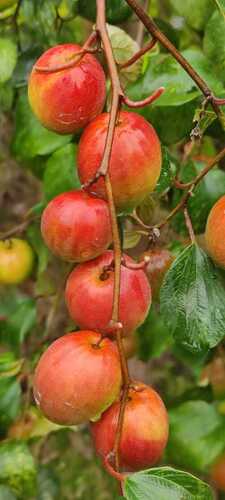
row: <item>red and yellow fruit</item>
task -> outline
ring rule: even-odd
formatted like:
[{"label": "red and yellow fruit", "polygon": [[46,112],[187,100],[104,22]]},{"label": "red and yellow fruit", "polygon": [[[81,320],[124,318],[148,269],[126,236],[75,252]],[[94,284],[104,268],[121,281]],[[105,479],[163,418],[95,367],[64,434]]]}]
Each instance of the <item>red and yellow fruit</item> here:
[{"label": "red and yellow fruit", "polygon": [[205,238],[206,236],[206,243],[209,254],[215,263],[220,267],[225,268],[225,243],[224,245],[225,237],[225,196],[222,196],[216,203],[212,208],[207,221]]},{"label": "red and yellow fruit", "polygon": [[156,247],[151,250],[147,251],[142,255],[141,259],[148,257],[150,258],[149,262],[146,267],[146,272],[150,282],[152,293],[153,298],[157,300],[159,298],[159,294],[165,275],[171,266],[174,260],[173,255],[167,249]]},{"label": "red and yellow fruit", "polygon": [[210,476],[212,480],[217,488],[218,489],[225,492],[225,455],[219,458],[219,459],[214,465],[211,471]]},{"label": "red and yellow fruit", "polygon": [[103,200],[90,195],[82,191],[71,191],[59,195],[50,202],[43,213],[41,224],[41,229],[44,240],[53,253],[58,256],[67,261],[83,262],[95,258],[106,250],[110,244],[112,240],[110,217],[107,203]]},{"label": "red and yellow fruit", "polygon": [[[141,383],[135,383],[133,388],[129,390],[128,400],[126,405],[122,435],[119,451],[120,461],[121,468],[125,471],[138,471],[152,466],[160,460],[168,440],[168,418],[166,409],[159,395],[151,388]],[[116,402],[104,413],[99,421],[91,425],[91,430],[95,447],[97,452],[103,459],[107,459],[108,456],[113,449],[118,421],[120,403]]]},{"label": "red and yellow fruit", "polygon": [[[153,127],[141,116],[135,113],[123,111],[119,115],[118,121],[115,132],[109,171],[112,185],[114,199],[117,209],[121,211],[125,210],[129,210],[138,205],[143,201],[148,194],[154,190],[160,174],[161,168],[161,149],[158,137]],[[103,113],[94,120],[85,130],[80,141],[78,155],[78,169],[81,182],[85,183],[93,178],[98,169],[102,159],[104,150],[109,119],[109,113]],[[100,178],[97,182],[91,186],[90,190],[98,195],[102,197],[106,196],[104,183],[104,179]]]},{"label": "red and yellow fruit", "polygon": [[34,381],[34,394],[36,402],[46,417],[53,422],[60,424],[71,425],[79,424],[91,420],[96,420],[117,398],[120,390],[121,382],[121,372],[118,351],[116,345],[110,340],[106,338],[102,339],[99,333],[88,331],[82,331],[65,335],[54,342],[42,356],[36,369]]},{"label": "red and yellow fruit", "polygon": [[[65,293],[66,301],[71,317],[80,328],[97,330],[106,333],[110,333],[108,328],[112,315],[114,281],[113,256],[113,251],[108,251],[96,259],[77,266],[70,275],[67,281]],[[122,323],[124,328],[123,333],[127,335],[134,331],[145,319],[151,304],[151,290],[146,276],[143,270],[135,270],[122,266],[121,271],[121,283],[119,313],[119,319]],[[124,255],[124,257],[127,263],[133,263],[132,259]]]},{"label": "red and yellow fruit", "polygon": [[5,240],[0,242],[0,284],[6,284],[4,285],[14,284],[18,284],[24,281],[29,275],[32,269],[34,261],[34,254],[32,249],[27,241],[21,239],[15,238]]},{"label": "red and yellow fruit", "polygon": [[72,61],[75,54],[81,50],[80,46],[72,44],[63,44],[49,49],[39,58],[34,66],[29,79],[28,92],[29,100],[33,111],[42,124],[47,128],[58,133],[63,134],[74,133],[84,127],[102,111],[106,97],[105,76],[102,67],[94,56],[86,53],[83,57],[77,56],[77,61],[72,67],[62,70],[51,72],[37,71],[38,68],[53,70]]}]

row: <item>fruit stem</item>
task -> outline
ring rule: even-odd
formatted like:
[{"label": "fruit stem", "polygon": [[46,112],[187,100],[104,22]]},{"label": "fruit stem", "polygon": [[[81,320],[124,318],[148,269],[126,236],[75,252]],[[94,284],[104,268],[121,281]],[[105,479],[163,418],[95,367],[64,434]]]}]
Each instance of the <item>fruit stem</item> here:
[{"label": "fruit stem", "polygon": [[219,99],[214,96],[212,91],[207,84],[196,71],[191,65],[184,57],[176,48],[159,28],[153,20],[148,14],[136,0],[126,0],[127,3],[136,14],[153,38],[160,42],[163,47],[167,49],[189,75],[196,84],[203,94],[211,104],[224,130],[225,128],[225,116],[219,106],[223,105],[223,99]]},{"label": "fruit stem", "polygon": [[191,219],[189,214],[188,211],[187,207],[186,206],[184,209],[184,214],[186,226],[187,227],[190,238],[192,244],[195,244],[196,241],[194,232]]},{"label": "fruit stem", "polygon": [[113,451],[115,459],[115,468],[118,473],[120,461],[119,456],[119,448],[121,440],[124,418],[125,409],[130,382],[129,371],[122,340],[122,329],[119,320],[119,304],[120,296],[121,274],[122,253],[120,237],[114,200],[110,177],[108,171],[112,149],[115,129],[122,96],[123,95],[118,74],[116,63],[114,59],[113,52],[106,25],[106,11],[105,0],[97,0],[97,13],[96,30],[102,43],[109,71],[112,88],[112,99],[108,129],[103,158],[100,168],[101,173],[105,173],[105,185],[109,207],[112,231],[114,250],[114,286],[112,316],[112,323],[115,327],[116,338],[120,359],[123,382],[122,400],[121,402],[118,423]]},{"label": "fruit stem", "polygon": [[152,38],[144,47],[137,52],[129,59],[126,62],[119,64],[118,65],[120,69],[123,69],[127,68],[132,65],[138,60],[145,54],[149,51],[156,45],[157,41],[155,38]]}]

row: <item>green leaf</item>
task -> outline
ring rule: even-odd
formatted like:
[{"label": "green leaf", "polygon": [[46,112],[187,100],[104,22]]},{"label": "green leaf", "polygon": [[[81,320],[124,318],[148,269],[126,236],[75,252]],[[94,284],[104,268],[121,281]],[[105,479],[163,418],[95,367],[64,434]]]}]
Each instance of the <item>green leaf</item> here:
[{"label": "green leaf", "polygon": [[[20,385],[14,377],[1,377],[0,380],[0,429],[3,433],[7,428],[18,416],[20,412],[22,400],[21,399],[21,390]],[[0,475],[1,477],[1,470]]]},{"label": "green leaf", "polygon": [[12,87],[10,83],[8,82],[4,84],[0,84],[0,111],[9,111],[11,108],[13,102],[14,92]]},{"label": "green leaf", "polygon": [[5,292],[5,291],[0,294],[1,301],[0,308],[0,315],[3,316],[4,320],[0,322],[0,331],[1,341],[10,345],[17,350],[19,345],[23,342],[25,338],[31,331],[36,324],[36,302],[31,298],[18,292],[18,291],[12,289]]},{"label": "green leaf", "polygon": [[38,491],[37,500],[58,500],[60,493],[59,481],[53,470],[48,467],[44,466],[46,467],[41,467],[38,474]]},{"label": "green leaf", "polygon": [[225,293],[219,273],[217,269],[207,255],[195,244],[193,244],[185,249],[177,258],[168,272],[166,276],[160,293],[161,307],[161,312],[173,335],[177,343],[191,350],[196,352],[214,347],[224,338],[225,334],[224,326],[225,322]]},{"label": "green leaf", "polygon": [[[135,40],[134,40],[123,30],[117,26],[107,25],[108,30],[112,46],[115,59],[120,65],[125,62],[133,56],[140,48]],[[120,70],[120,75],[122,80],[123,86],[130,82],[135,82],[141,73],[142,65],[142,61],[140,58],[138,61],[127,68]]]},{"label": "green leaf", "polygon": [[48,160],[46,165],[46,169],[44,174],[43,185],[44,192],[46,200],[49,201],[60,193],[75,189],[80,187],[80,183],[77,172],[76,167],[76,159],[77,149],[76,145],[72,144],[68,144],[55,152]]},{"label": "green leaf", "polygon": [[36,491],[36,478],[37,474],[33,458],[26,444],[22,442],[11,441],[0,444],[0,484],[3,484],[11,488],[19,500],[23,500],[26,498],[32,498]]},{"label": "green leaf", "polygon": [[203,45],[205,53],[213,63],[221,79],[225,82],[225,46],[224,42],[225,36],[225,24],[224,19],[218,11],[215,11],[208,23],[206,27]]},{"label": "green leaf", "polygon": [[157,358],[161,356],[165,350],[169,348],[173,342],[169,334],[168,329],[166,325],[161,316],[158,312],[157,308],[153,304],[145,321],[138,329],[138,346],[139,356],[144,362],[151,358]]},{"label": "green leaf", "polygon": [[20,160],[33,158],[39,155],[41,156],[50,154],[60,147],[71,141],[71,136],[67,135],[67,136],[60,135],[45,129],[35,117],[30,108],[27,97],[25,93],[21,93],[17,102],[15,118],[15,128],[12,145],[13,152]]},{"label": "green leaf", "polygon": [[[128,5],[127,6],[126,0],[107,0],[106,11],[106,15],[107,21],[116,24],[125,21],[132,13],[132,11]],[[91,20],[91,21],[95,22],[96,18],[96,2],[88,0],[79,0],[78,3],[79,14],[84,17]]]},{"label": "green leaf", "polygon": [[12,377],[17,375],[20,373],[24,360],[22,359],[19,360],[15,358],[14,354],[11,352],[5,352],[0,355],[0,379],[4,377]]},{"label": "green leaf", "polygon": [[[189,212],[195,232],[200,233],[204,231],[208,215],[211,209],[216,202],[225,192],[225,172],[215,167],[213,170],[209,172],[195,190],[193,195],[189,201]],[[203,163],[190,161],[184,165],[181,171],[180,179],[184,182],[188,182],[192,180],[201,172],[204,167]],[[174,228],[180,232],[186,234],[187,230],[185,224],[183,214],[181,213],[174,218],[173,223]],[[175,207],[180,200],[182,194],[180,190],[174,190],[172,201],[172,207]]]},{"label": "green leaf", "polygon": [[224,18],[225,20],[225,0],[214,0],[218,7],[220,11]]},{"label": "green leaf", "polygon": [[5,82],[11,78],[14,69],[16,65],[17,59],[17,47],[15,43],[10,39],[6,38],[0,38],[0,84],[4,83]]},{"label": "green leaf", "polygon": [[169,442],[167,447],[169,460],[179,466],[202,472],[206,472],[224,450],[225,446],[225,435],[224,430],[225,422],[225,418],[218,413],[214,406],[203,401],[189,401],[170,411],[170,433]]},{"label": "green leaf", "polygon": [[213,500],[213,494],[209,486],[193,476],[191,474],[173,469],[169,467],[165,467],[163,468],[157,468],[133,474],[126,478],[124,486],[125,496],[127,500],[206,500]]},{"label": "green leaf", "polygon": [[38,275],[39,275],[45,271],[47,267],[50,257],[50,253],[43,240],[41,233],[40,227],[40,223],[33,223],[28,226],[27,233],[26,233],[28,240],[37,254],[38,262]]},{"label": "green leaf", "polygon": [[[150,58],[148,69],[142,78],[135,84],[129,87],[128,91],[131,98],[135,100],[144,99],[160,86],[166,87],[164,93],[151,106],[179,106],[195,99],[201,92],[197,89],[193,81],[180,65],[171,55],[163,54],[159,54]],[[200,49],[196,49],[183,50],[182,54],[200,75],[208,84],[213,89],[216,94],[224,94],[224,89],[223,84],[216,76],[212,63],[210,63]]]},{"label": "green leaf", "polygon": [[130,249],[136,247],[140,241],[141,237],[141,234],[138,232],[134,230],[124,230],[123,235],[123,248],[126,249]]},{"label": "green leaf", "polygon": [[166,191],[171,185],[176,174],[176,166],[172,163],[171,158],[167,149],[167,148],[163,147],[162,150],[163,156],[163,160],[160,177],[158,182],[157,185],[156,190],[158,193],[162,193]]},{"label": "green leaf", "polygon": [[197,30],[202,30],[213,12],[214,7],[213,0],[186,0],[184,3],[180,0],[169,0],[172,6],[179,15],[183,17],[189,26]]}]

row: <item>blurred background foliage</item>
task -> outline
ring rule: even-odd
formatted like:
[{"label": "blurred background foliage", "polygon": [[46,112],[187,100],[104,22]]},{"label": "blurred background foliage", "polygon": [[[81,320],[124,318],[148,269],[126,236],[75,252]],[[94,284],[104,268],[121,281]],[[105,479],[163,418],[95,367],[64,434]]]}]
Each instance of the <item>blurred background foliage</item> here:
[{"label": "blurred background foliage", "polygon": [[[6,233],[18,225],[18,232],[30,242],[35,254],[35,266],[30,278],[20,287],[0,287],[0,500],[70,500],[74,499],[109,500],[117,497],[117,485],[103,470],[95,456],[86,427],[67,429],[60,428],[44,419],[35,407],[32,395],[32,372],[41,353],[51,341],[75,327],[68,318],[63,299],[63,284],[69,267],[51,255],[42,241],[39,225],[40,216],[46,203],[60,193],[80,186],[75,168],[78,136],[60,136],[43,128],[30,110],[27,98],[27,79],[33,63],[44,50],[55,44],[69,42],[83,43],[90,32],[95,15],[95,2],[91,0],[0,0],[0,234]],[[171,433],[164,463],[192,472],[207,481],[211,466],[225,450],[225,352],[222,344],[213,338],[211,344],[195,350],[188,349],[185,343],[175,341],[165,317],[159,314],[159,302],[155,301],[148,317],[137,333],[137,351],[130,361],[130,367],[134,377],[154,385],[160,392],[170,411]],[[132,66],[121,72],[121,78],[130,97],[140,100],[146,97],[159,86],[165,86],[165,93],[151,106],[140,111],[155,127],[164,146],[163,172],[155,195],[137,209],[143,220],[152,223],[160,220],[179,200],[180,192],[171,185],[178,169],[184,182],[191,180],[224,144],[224,132],[210,109],[200,118],[202,96],[190,78],[172,57],[157,45],[154,50]],[[223,14],[223,2],[211,0],[150,0],[148,9],[161,29],[207,82],[217,96],[225,97],[225,20]],[[141,38],[148,39],[124,0],[107,0],[107,10],[110,36],[117,62],[123,62],[137,50]],[[200,245],[204,249],[203,233],[207,216],[214,203],[225,191],[225,173],[222,166],[211,171],[198,188],[188,207]],[[170,228],[166,228],[162,235],[162,244],[178,256],[188,243],[183,217],[178,214]],[[147,240],[139,235],[135,225],[127,221],[123,226],[123,240],[126,251],[135,257],[145,250]],[[190,145],[190,133],[197,122],[198,138]],[[212,366],[219,358],[221,367],[218,374]],[[175,340],[183,329],[180,322]],[[187,143],[191,151],[191,160],[186,147]],[[211,371],[204,371],[211,362]],[[216,381],[220,378],[220,392]],[[220,341],[225,335],[219,332]]]}]

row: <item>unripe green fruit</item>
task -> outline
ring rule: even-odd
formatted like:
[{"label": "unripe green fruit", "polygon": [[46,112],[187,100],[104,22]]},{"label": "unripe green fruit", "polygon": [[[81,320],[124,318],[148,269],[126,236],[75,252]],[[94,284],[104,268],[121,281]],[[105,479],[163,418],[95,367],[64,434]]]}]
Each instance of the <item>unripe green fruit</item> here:
[{"label": "unripe green fruit", "polygon": [[22,282],[27,278],[30,273],[32,269],[34,260],[34,256],[33,251],[29,244],[24,240],[15,238],[2,241],[0,241],[0,284],[18,284]]}]

